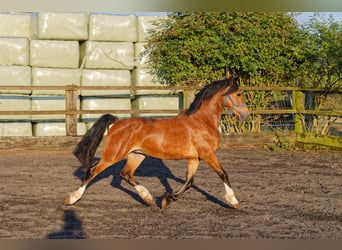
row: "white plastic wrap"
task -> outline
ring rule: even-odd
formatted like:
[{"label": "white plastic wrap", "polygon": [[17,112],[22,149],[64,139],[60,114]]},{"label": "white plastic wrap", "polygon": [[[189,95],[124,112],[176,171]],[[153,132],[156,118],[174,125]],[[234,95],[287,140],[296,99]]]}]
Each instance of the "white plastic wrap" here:
[{"label": "white plastic wrap", "polygon": [[39,24],[38,37],[40,39],[45,39],[68,40],[87,40],[88,36],[88,32],[87,13],[56,13],[44,12],[38,14],[38,20]]},{"label": "white plastic wrap", "polygon": [[[81,85],[84,86],[131,86],[131,76],[129,70],[96,70],[84,69],[82,72],[82,76]],[[130,90],[81,90],[81,96],[102,96],[107,95],[113,96],[130,95]]]},{"label": "white plastic wrap", "polygon": [[[31,105],[30,98],[29,96],[21,95],[0,95],[0,111],[30,111],[31,109]],[[30,121],[31,119],[31,115],[27,114],[25,115],[1,115],[0,118],[0,122],[3,121]]]},{"label": "white plastic wrap", "polygon": [[32,14],[28,13],[0,13],[0,35],[6,37],[21,37],[30,38],[35,37],[36,27],[34,27],[34,17]]},{"label": "white plastic wrap", "polygon": [[134,65],[134,50],[133,43],[129,42],[105,42],[87,41],[81,45],[81,63],[84,64],[84,68],[93,69],[132,69]]},{"label": "white plastic wrap", "polygon": [[148,68],[148,64],[147,63],[149,59],[148,56],[143,54],[146,49],[144,47],[146,43],[142,42],[138,42],[134,44],[135,58],[135,66],[138,68]]},{"label": "white plastic wrap", "polygon": [[[150,69],[141,69],[139,68],[132,71],[132,85],[135,86],[166,86],[164,85],[163,85],[159,82],[155,80],[153,76],[149,73]],[[158,94],[169,94],[171,90],[163,90],[154,89],[150,90],[136,90],[135,93],[137,95]]]},{"label": "white plastic wrap", "polygon": [[18,38],[0,37],[0,65],[12,65],[27,66],[29,63],[29,40],[26,38]]},{"label": "white plastic wrap", "polygon": [[[36,136],[66,136],[66,126],[64,122],[43,122],[39,123],[34,123],[33,126],[33,135]],[[81,135],[85,134],[86,130],[86,124],[84,123],[77,123],[77,135]]]},{"label": "white plastic wrap", "polygon": [[[47,68],[38,68],[32,67],[32,86],[57,86],[76,85],[80,86],[81,70],[79,69],[69,69]],[[34,95],[65,95],[65,90],[33,90],[32,93]]]},{"label": "white plastic wrap", "polygon": [[[103,97],[83,97],[81,102],[81,106],[82,110],[101,110],[105,109],[122,110],[130,110],[131,108],[131,100],[128,98],[123,98]],[[82,114],[81,116],[82,120],[87,122],[92,121],[94,121],[99,118],[102,114]],[[122,113],[124,114],[113,114],[120,117],[130,117],[130,114],[126,114]]]},{"label": "white plastic wrap", "polygon": [[79,68],[79,41],[67,41],[45,40],[31,40],[30,47],[30,65],[36,67],[66,68]]},{"label": "white plastic wrap", "polygon": [[[65,98],[64,96],[31,96],[31,99],[32,111],[50,111],[55,110],[60,111],[58,110],[64,111],[66,107],[66,103]],[[50,114],[44,115],[46,114],[36,114],[32,115],[32,120],[35,121],[56,121],[65,120],[65,115],[63,114],[52,115]],[[78,100],[77,106],[80,107],[80,103]]]},{"label": "white plastic wrap", "polygon": [[149,30],[157,28],[153,25],[153,21],[155,21],[167,17],[165,16],[138,16],[137,18],[138,36],[138,41],[146,41],[149,35],[149,33],[148,35]]},{"label": "white plastic wrap", "polygon": [[[179,109],[179,97],[177,96],[137,96],[132,103],[132,108],[140,110],[175,110]],[[167,116],[174,116],[178,114],[176,113],[170,113],[164,112],[166,113],[146,113],[136,114],[135,116],[141,117],[148,116],[160,117]]]},{"label": "white plastic wrap", "polygon": [[89,21],[89,40],[100,41],[122,41],[137,42],[137,21],[135,15],[129,15],[121,16],[117,15],[101,14],[90,14]]},{"label": "white plastic wrap", "polygon": [[32,90],[7,90],[1,89],[1,85],[16,86],[31,86],[31,68],[28,66],[0,66],[0,93],[7,94],[30,94]]},{"label": "white plastic wrap", "polygon": [[0,122],[0,136],[32,136],[32,126],[31,122]]}]

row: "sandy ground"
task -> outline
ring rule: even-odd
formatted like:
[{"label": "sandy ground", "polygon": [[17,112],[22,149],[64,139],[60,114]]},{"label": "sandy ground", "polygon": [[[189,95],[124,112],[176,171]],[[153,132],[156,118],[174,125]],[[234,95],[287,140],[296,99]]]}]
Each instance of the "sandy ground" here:
[{"label": "sandy ground", "polygon": [[124,163],[119,163],[106,170],[94,180],[81,200],[73,206],[66,206],[62,203],[68,193],[78,188],[85,174],[77,161],[69,151],[0,151],[0,210],[1,214],[0,231],[0,238],[23,239],[89,238],[94,239],[131,239],[135,238],[154,239],[253,239],[257,238],[292,239],[342,239],[342,153],[337,151],[286,151],[276,152],[260,149],[230,149],[218,151],[218,158],[228,173],[234,190],[242,206],[241,210],[233,210],[224,203],[224,188],[218,176],[204,162],[200,166],[193,185],[180,199],[165,209],[159,209],[161,198],[165,192],[177,189],[182,185],[186,171],[186,161],[161,161],[157,159],[146,159],[136,173],[137,180],[149,189],[156,200],[156,206],[147,207],[128,184],[118,177]]}]

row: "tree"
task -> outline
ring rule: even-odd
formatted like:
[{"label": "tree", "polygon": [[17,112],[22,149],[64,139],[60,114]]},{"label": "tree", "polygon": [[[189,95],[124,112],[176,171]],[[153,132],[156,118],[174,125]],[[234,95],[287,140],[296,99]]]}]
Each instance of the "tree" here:
[{"label": "tree", "polygon": [[241,12],[235,13],[197,12],[189,13],[171,13],[168,17],[157,22],[157,29],[152,30],[146,47],[150,60],[149,64],[152,72],[162,83],[173,85],[196,85],[218,79],[222,79],[228,72],[238,76],[247,84],[257,85],[263,83],[269,84],[282,82],[283,85],[296,78],[300,62],[300,30],[292,15],[285,13],[265,13]]},{"label": "tree", "polygon": [[[323,18],[319,13],[316,13],[309,22],[301,26],[303,37],[302,57],[305,59],[302,65],[302,74],[300,78],[300,86],[311,87],[326,88],[331,90],[342,89],[342,23],[335,21],[331,16],[327,19]],[[342,108],[342,99],[341,95],[324,92],[314,92],[306,97],[307,102],[311,108],[325,110],[338,110]],[[329,128],[338,118],[333,116],[306,115],[305,129],[309,132],[313,132],[323,134],[329,133]]]},{"label": "tree", "polygon": [[335,21],[331,18],[325,19],[320,16],[317,12],[310,21],[310,22],[302,26],[304,45],[302,49],[304,61],[302,69],[301,85],[313,87],[322,87],[334,89],[341,88],[342,86],[342,23]]}]

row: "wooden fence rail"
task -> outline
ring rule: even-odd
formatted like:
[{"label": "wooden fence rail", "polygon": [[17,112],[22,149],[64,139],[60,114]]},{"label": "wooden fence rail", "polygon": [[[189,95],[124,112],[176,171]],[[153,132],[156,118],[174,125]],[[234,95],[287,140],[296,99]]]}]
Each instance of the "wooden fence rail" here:
[{"label": "wooden fence rail", "polygon": [[[179,92],[184,92],[184,107],[188,107],[191,102],[193,101],[196,91],[202,87],[186,86],[79,86],[75,85],[57,86],[0,86],[1,90],[65,90],[66,110],[32,111],[0,111],[0,115],[35,115],[40,114],[49,115],[64,114],[66,123],[66,136],[77,136],[77,116],[81,114],[105,114],[103,113],[121,114],[125,113],[130,114],[155,113],[177,113],[182,110],[117,110],[113,109],[93,110],[79,110],[77,107],[77,103],[80,90],[102,90],[107,91],[124,90],[128,90],[132,91],[137,90],[168,90],[172,93]],[[333,93],[342,93],[342,89],[335,90],[327,89],[288,87],[241,87],[242,90],[249,91],[291,91],[293,107],[290,109],[266,110],[251,110],[251,114],[258,114],[262,115],[269,114],[295,114],[295,131],[297,134],[297,140],[304,142],[308,142],[306,138],[310,140],[315,140],[315,136],[311,134],[309,136],[305,136],[303,132],[303,126],[301,116],[305,114],[342,117],[342,110],[327,111],[319,110],[305,110],[303,103],[304,97],[304,93],[307,91]],[[342,148],[342,138],[331,138],[327,143],[332,146]],[[319,143],[322,143],[322,138],[318,138]]]}]

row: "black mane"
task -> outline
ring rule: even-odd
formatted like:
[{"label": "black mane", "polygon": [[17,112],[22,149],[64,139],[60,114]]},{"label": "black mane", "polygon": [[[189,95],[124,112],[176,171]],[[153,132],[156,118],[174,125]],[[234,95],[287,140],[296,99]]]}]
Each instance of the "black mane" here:
[{"label": "black mane", "polygon": [[[196,95],[194,100],[190,105],[190,106],[185,112],[185,114],[190,115],[196,112],[200,107],[203,102],[207,100],[212,98],[215,94],[223,88],[227,88],[228,86],[228,79],[223,79],[225,80],[221,80],[215,81],[207,85],[199,91]],[[238,86],[236,81],[234,79],[234,84],[230,89],[229,87],[229,92],[232,92],[236,90]]]}]

